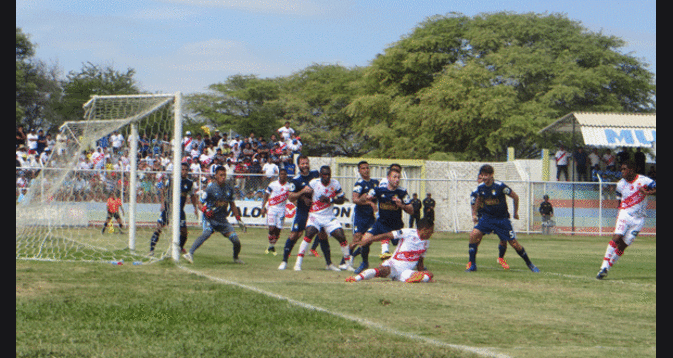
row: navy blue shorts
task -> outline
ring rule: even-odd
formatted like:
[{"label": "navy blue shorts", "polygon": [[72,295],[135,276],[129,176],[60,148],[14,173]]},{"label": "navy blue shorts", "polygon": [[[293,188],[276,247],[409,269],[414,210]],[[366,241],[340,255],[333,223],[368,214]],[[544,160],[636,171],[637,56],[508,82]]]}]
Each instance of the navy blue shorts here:
[{"label": "navy blue shorts", "polygon": [[305,230],[307,221],[308,219],[308,213],[301,213],[298,211],[296,211],[294,220],[292,225],[291,232],[300,232]]},{"label": "navy blue shorts", "polygon": [[[157,221],[160,225],[164,226],[168,225],[169,221],[169,219],[167,210],[163,210],[161,213],[160,217]],[[183,209],[180,212],[180,227],[182,228],[186,228],[186,215]]]},{"label": "navy blue shorts", "polygon": [[360,233],[364,233],[368,231],[372,227],[376,221],[376,218],[372,215],[368,215],[364,216],[354,215],[353,222],[353,234]]},{"label": "navy blue shorts", "polygon": [[484,234],[494,233],[498,236],[501,241],[509,241],[517,238],[511,224],[510,218],[494,218],[489,216],[483,215],[479,220],[477,224],[474,228],[479,230]]}]

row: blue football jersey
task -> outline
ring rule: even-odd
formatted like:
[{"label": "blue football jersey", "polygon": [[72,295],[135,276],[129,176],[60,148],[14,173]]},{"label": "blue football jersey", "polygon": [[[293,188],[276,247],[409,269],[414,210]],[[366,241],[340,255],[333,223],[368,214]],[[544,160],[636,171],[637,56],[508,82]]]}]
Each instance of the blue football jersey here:
[{"label": "blue football jersey", "polygon": [[486,186],[485,183],[481,183],[477,188],[477,195],[483,198],[483,207],[480,209],[483,215],[490,216],[496,218],[509,218],[510,216],[508,209],[506,198],[512,191],[507,185],[499,181],[494,181],[491,186]]},{"label": "blue football jersey", "polygon": [[407,205],[411,203],[411,199],[406,189],[398,187],[397,189],[391,191],[386,187],[378,186],[370,190],[369,195],[373,196],[378,201],[379,213],[379,218],[376,220],[391,228],[399,228],[403,227],[402,214],[402,209],[398,207],[393,201],[393,197],[398,197],[402,202],[403,204]]},{"label": "blue football jersey", "polygon": [[[295,193],[300,191],[313,179],[320,178],[319,171],[315,170],[311,170],[308,175],[304,176],[300,174],[298,174],[290,180],[290,191]],[[305,204],[303,200],[299,199],[296,203],[296,208],[297,212],[308,214],[310,207]]]},{"label": "blue football jersey", "polygon": [[[374,188],[379,186],[379,182],[375,179],[371,179],[368,181],[362,180],[364,179],[360,179],[354,184],[353,192],[361,195],[369,193]],[[373,208],[369,205],[355,205],[354,215],[360,217],[368,217],[374,215]]]}]

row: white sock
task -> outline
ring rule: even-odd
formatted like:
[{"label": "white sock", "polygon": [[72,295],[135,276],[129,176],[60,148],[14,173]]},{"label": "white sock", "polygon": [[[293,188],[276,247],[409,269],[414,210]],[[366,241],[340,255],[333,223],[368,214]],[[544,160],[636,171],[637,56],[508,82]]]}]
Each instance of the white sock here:
[{"label": "white sock", "polygon": [[616,250],[609,261],[609,265],[608,269],[612,267],[618,260],[622,256],[624,252],[619,250]]},{"label": "white sock", "polygon": [[344,259],[346,261],[347,265],[350,259],[350,252],[348,247],[348,243],[347,241],[343,241],[345,242],[339,244],[342,246],[340,246]]},{"label": "white sock", "polygon": [[615,252],[616,248],[611,245],[612,241],[607,247],[603,262],[601,266],[601,270],[605,268],[609,269],[611,265],[610,265],[609,261],[610,261]]},{"label": "white sock", "polygon": [[366,280],[374,278],[376,274],[376,269],[366,269],[359,274],[355,276],[356,281]]},{"label": "white sock", "polygon": [[387,243],[382,243],[381,246],[381,250],[382,254],[386,252],[389,252],[389,244]]},{"label": "white sock", "polygon": [[301,266],[302,264],[305,252],[309,246],[310,244],[310,242],[305,241],[307,240],[302,240],[301,245],[300,243],[299,251],[297,255],[296,264],[294,265],[298,265]]}]

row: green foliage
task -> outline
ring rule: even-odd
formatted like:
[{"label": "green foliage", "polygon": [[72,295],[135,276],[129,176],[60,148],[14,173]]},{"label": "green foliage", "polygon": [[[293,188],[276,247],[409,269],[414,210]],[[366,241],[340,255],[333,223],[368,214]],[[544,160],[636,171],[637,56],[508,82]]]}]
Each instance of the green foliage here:
[{"label": "green foliage", "polygon": [[377,142],[379,151],[407,158],[426,158],[435,151],[464,151],[467,160],[503,158],[509,146],[517,148],[517,156],[533,153],[538,145],[537,131],[561,116],[573,111],[642,112],[655,110],[653,75],[634,57],[617,52],[625,43],[619,38],[589,32],[577,23],[561,15],[500,13],[481,14],[469,19],[459,14],[431,17],[375,59],[365,71],[360,85],[366,93],[352,102],[346,110],[358,123],[357,128],[365,132]]}]

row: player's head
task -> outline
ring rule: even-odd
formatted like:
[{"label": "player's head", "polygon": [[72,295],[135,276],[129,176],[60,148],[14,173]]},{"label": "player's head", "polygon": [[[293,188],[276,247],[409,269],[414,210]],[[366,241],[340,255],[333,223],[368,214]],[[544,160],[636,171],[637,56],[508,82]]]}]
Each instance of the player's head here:
[{"label": "player's head", "polygon": [[297,164],[299,168],[300,173],[303,175],[307,175],[310,170],[310,164],[308,156],[301,154],[297,159]]},{"label": "player's head", "polygon": [[489,164],[485,164],[480,167],[479,174],[482,178],[484,183],[488,185],[491,185],[493,181],[494,168]]},{"label": "player's head", "polygon": [[357,165],[358,171],[361,177],[366,180],[369,180],[370,176],[370,170],[368,162],[363,160],[364,161],[360,161]]},{"label": "player's head", "polygon": [[621,174],[622,172],[622,177],[629,181],[632,181],[636,174],[637,168],[635,163],[633,160],[629,160],[621,164],[620,168]]},{"label": "player's head", "polygon": [[215,170],[214,178],[217,184],[221,186],[226,182],[226,168],[223,166],[218,166]]},{"label": "player's head", "polygon": [[418,231],[419,235],[422,240],[426,240],[430,238],[434,231],[434,226],[432,222],[426,218],[423,218],[418,221]]},{"label": "player's head", "polygon": [[546,195],[543,196],[543,200],[548,201],[549,199],[549,195],[544,194]]},{"label": "player's head", "polygon": [[181,163],[181,174],[182,178],[186,178],[189,172],[189,164],[185,163],[187,162],[182,162],[184,163]]},{"label": "player's head", "polygon": [[395,169],[399,171],[401,174],[402,169],[401,165],[396,163],[392,163],[389,167],[389,171],[391,169]]},{"label": "player's head", "polygon": [[279,176],[278,174],[279,181],[280,183],[284,183],[287,182],[287,171],[285,168],[281,168],[280,170],[279,168]]},{"label": "player's head", "polygon": [[325,165],[320,167],[320,172],[319,170],[321,181],[324,185],[326,185],[330,182],[331,178],[331,169],[329,166]]},{"label": "player's head", "polygon": [[399,186],[400,178],[401,174],[399,170],[395,168],[390,168],[387,173],[387,177],[389,185],[390,188],[395,189]]}]

